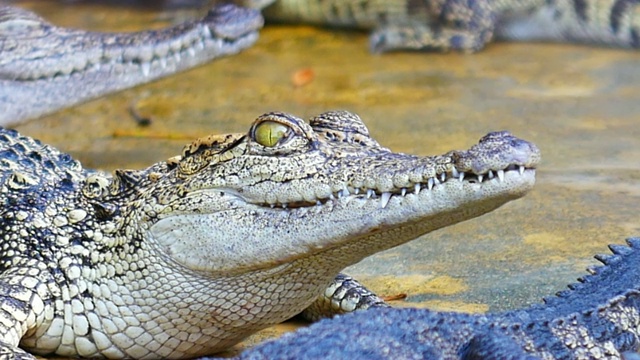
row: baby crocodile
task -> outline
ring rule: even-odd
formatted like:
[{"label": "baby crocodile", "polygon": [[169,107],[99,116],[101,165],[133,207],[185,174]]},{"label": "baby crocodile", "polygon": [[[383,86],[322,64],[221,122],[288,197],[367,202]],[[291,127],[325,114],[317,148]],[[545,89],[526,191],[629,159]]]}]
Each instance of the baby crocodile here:
[{"label": "baby crocodile", "polygon": [[[268,113],[257,118],[246,134],[213,135],[193,141],[177,156],[143,170],[115,170],[112,175],[86,170],[69,156],[11,130],[0,130],[0,238],[0,354],[12,354],[19,359],[32,359],[30,354],[119,358],[183,358],[211,354],[228,348],[253,332],[289,318],[313,304],[341,269],[367,256],[401,244],[433,230],[479,216],[525,194],[532,188],[540,155],[537,147],[506,132],[489,133],[467,151],[452,151],[442,155],[424,157],[391,152],[373,140],[358,116],[342,111],[324,113],[306,122],[285,113]],[[341,302],[339,294],[328,295]]]},{"label": "baby crocodile", "polygon": [[494,38],[517,40],[542,40],[593,43],[630,48],[640,48],[640,2],[631,0],[327,0],[235,0],[236,3],[258,8],[267,7],[264,13],[268,20],[291,22],[303,22],[366,29],[375,29],[370,38],[370,47],[377,52],[396,50],[459,50],[469,52],[478,51]]},{"label": "baby crocodile", "polygon": [[219,57],[236,53],[252,45],[257,39],[263,20],[257,11],[229,5],[216,6],[202,19],[162,30],[146,31],[131,33],[101,33],[57,27],[31,12],[19,8],[0,5],[0,110],[0,125],[4,126],[41,115],[91,99],[179,72]]},{"label": "baby crocodile", "polygon": [[239,359],[379,359],[473,359],[496,360],[554,359],[593,360],[628,358],[639,359],[640,355],[624,352],[637,351],[640,344],[640,238],[629,238],[626,245],[610,245],[613,254],[596,256],[605,266],[589,268],[590,275],[580,278],[578,283],[570,285],[569,289],[545,299],[545,303],[509,312],[481,315],[429,311],[422,309],[374,309],[325,320],[277,340],[261,345],[242,354]]}]

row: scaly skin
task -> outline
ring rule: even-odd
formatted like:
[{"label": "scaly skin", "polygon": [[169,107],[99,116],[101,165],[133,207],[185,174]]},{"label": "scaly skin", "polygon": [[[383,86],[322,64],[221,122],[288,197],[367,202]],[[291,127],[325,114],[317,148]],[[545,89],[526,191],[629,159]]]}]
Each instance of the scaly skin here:
[{"label": "scaly skin", "polygon": [[240,4],[257,8],[267,7],[264,12],[267,19],[289,22],[300,22],[366,29],[376,29],[371,36],[371,49],[376,52],[399,50],[457,50],[469,52],[480,50],[494,38],[513,40],[538,40],[589,43],[631,48],[640,48],[640,2],[624,0],[427,0],[419,1],[405,0],[235,0]]},{"label": "scaly skin", "polygon": [[31,353],[120,358],[185,358],[215,353],[231,346],[253,332],[289,318],[312,304],[341,269],[371,254],[393,247],[436,229],[479,216],[531,190],[540,156],[537,147],[506,132],[490,133],[467,151],[452,151],[439,156],[425,157],[394,153],[378,144],[358,117],[346,112],[329,112],[305,122],[291,115],[272,113],[258,117],[247,133],[211,136],[193,141],[180,155],[142,170],[117,170],[111,175],[85,170],[67,155],[7,129],[0,132],[0,197],[4,204],[0,212],[0,342],[0,351],[25,359],[33,358],[17,346]]},{"label": "scaly skin", "polygon": [[161,30],[130,33],[100,33],[56,27],[31,12],[14,7],[0,6],[0,109],[0,126],[7,126],[94,98],[176,73],[204,63],[216,58],[236,53],[253,44],[264,21],[257,11],[229,5],[222,5],[213,8],[204,19]]},{"label": "scaly skin", "polygon": [[461,360],[482,359],[486,360],[559,359],[585,360],[618,359],[639,359],[639,355],[634,353],[640,344],[640,238],[629,238],[627,242],[628,246],[610,245],[613,255],[595,256],[606,265],[589,269],[591,274],[580,279],[578,283],[539,304],[527,308],[501,313],[478,315],[432,311],[421,309],[374,309],[325,320],[274,341],[261,345],[242,354],[238,359],[297,359],[424,359]]}]

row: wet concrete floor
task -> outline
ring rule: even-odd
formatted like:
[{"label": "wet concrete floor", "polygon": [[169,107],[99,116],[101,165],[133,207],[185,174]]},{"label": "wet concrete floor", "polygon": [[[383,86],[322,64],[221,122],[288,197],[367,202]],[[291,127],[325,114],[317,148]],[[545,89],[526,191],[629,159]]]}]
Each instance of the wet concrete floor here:
[{"label": "wet concrete floor", "polygon": [[[367,50],[367,34],[297,26],[272,26],[265,28],[257,45],[241,54],[147,85],[94,101],[17,127],[20,131],[71,153],[87,167],[109,170],[117,168],[141,168],[179,153],[188,140],[210,133],[244,132],[258,114],[279,109],[305,118],[330,109],[344,109],[359,113],[379,142],[395,151],[427,155],[468,147],[489,131],[505,129],[537,144],[544,154],[533,193],[488,215],[425,236],[407,244],[369,258],[346,270],[382,295],[408,294],[408,298],[393,305],[476,312],[511,309],[535,302],[562,289],[585,273],[584,268],[597,263],[592,255],[608,252],[606,245],[640,233],[637,211],[640,189],[640,52],[560,44],[496,43],[475,55],[406,53],[372,55]],[[167,25],[171,14],[143,12],[126,8],[24,2],[57,24],[99,30],[127,31]],[[130,114],[131,107],[152,120],[151,126],[140,127]],[[282,331],[281,326],[248,340],[248,345]]]}]

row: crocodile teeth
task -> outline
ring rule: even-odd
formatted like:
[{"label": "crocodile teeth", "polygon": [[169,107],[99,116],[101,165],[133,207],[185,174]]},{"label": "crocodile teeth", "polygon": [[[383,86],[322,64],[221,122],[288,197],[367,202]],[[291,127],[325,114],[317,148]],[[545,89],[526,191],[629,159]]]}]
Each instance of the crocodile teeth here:
[{"label": "crocodile teeth", "polygon": [[458,177],[459,181],[463,181],[464,179],[465,173],[463,172],[459,172],[459,173]]},{"label": "crocodile teeth", "polygon": [[483,181],[484,177],[484,175],[477,175],[478,181],[480,183]]},{"label": "crocodile teeth", "polygon": [[440,176],[440,180],[441,182],[445,182],[446,180],[446,173],[443,172]]},{"label": "crocodile teeth", "polygon": [[451,171],[453,177],[456,178],[454,177],[459,177],[459,173],[458,171],[454,166]]},{"label": "crocodile teeth", "polygon": [[375,197],[375,193],[372,189],[368,189],[367,192],[367,196],[368,200],[370,198]]},{"label": "crocodile teeth", "polygon": [[493,171],[489,170],[487,174],[487,175],[489,179],[493,179],[494,178],[494,174]]},{"label": "crocodile teeth", "polygon": [[414,187],[414,192],[416,195],[419,194],[419,193],[421,189],[421,185],[418,183],[416,183]]},{"label": "crocodile teeth", "polygon": [[354,190],[354,194],[358,195],[360,193],[360,189],[359,188],[355,188]]},{"label": "crocodile teeth", "polygon": [[525,167],[521,165],[521,166],[518,167],[518,170],[521,176],[524,172],[525,168]]},{"label": "crocodile teeth", "polygon": [[149,62],[143,62],[141,65],[142,72],[145,77],[148,77],[150,73],[150,69],[151,65]]},{"label": "crocodile teeth", "polygon": [[208,26],[204,26],[202,30],[202,34],[204,38],[209,39],[213,38],[213,36],[209,27]]},{"label": "crocodile teeth", "polygon": [[406,196],[407,190],[406,188],[402,188],[401,190],[401,194],[404,198],[405,194]]},{"label": "crocodile teeth", "polygon": [[501,182],[505,181],[504,180],[504,170],[497,170],[496,172],[498,177]]},{"label": "crocodile teeth", "polygon": [[381,208],[385,208],[387,205],[391,197],[391,193],[387,192],[383,192],[381,196],[381,204],[380,202]]},{"label": "crocodile teeth", "polygon": [[427,189],[430,190],[433,188],[434,184],[434,178],[429,178],[427,184]]}]

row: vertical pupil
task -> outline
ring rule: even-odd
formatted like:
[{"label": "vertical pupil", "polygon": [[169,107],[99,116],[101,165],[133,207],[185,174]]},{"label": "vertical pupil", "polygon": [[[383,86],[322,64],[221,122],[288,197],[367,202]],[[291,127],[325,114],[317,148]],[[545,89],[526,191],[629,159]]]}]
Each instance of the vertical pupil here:
[{"label": "vertical pupil", "polygon": [[256,130],[255,136],[256,138],[255,140],[262,145],[268,147],[272,147],[276,145],[286,134],[289,128],[279,123],[271,122],[265,122],[260,124]]}]

